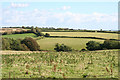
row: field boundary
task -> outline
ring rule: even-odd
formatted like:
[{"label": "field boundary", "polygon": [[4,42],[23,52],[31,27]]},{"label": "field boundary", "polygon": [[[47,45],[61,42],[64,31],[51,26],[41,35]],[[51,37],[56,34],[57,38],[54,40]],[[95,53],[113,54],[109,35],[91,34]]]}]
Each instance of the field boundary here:
[{"label": "field boundary", "polygon": [[[108,39],[96,37],[77,37],[65,36],[51,36],[48,38],[80,38],[93,39],[97,39],[104,40],[108,40]],[[116,39],[109,39],[111,40],[120,41],[120,40]]]}]

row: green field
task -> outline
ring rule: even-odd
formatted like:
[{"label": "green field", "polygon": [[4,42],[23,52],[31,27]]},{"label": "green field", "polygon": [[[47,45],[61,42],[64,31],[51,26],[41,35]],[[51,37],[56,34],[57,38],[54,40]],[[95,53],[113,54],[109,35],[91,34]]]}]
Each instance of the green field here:
[{"label": "green field", "polygon": [[27,54],[16,54],[8,55],[10,54],[4,55],[2,55],[2,77],[5,78],[118,78],[118,50],[105,50],[101,51],[97,51],[79,52],[44,52]]},{"label": "green field", "polygon": [[54,50],[55,44],[58,43],[67,45],[73,48],[73,49],[80,50],[86,47],[86,44],[87,42],[92,40],[93,41],[97,41],[102,43],[104,40],[90,39],[76,38],[45,38],[43,39],[37,40],[38,44],[39,44],[41,49],[44,50]]},{"label": "green field", "polygon": [[2,37],[11,38],[18,39],[28,37],[33,37],[31,38],[37,37],[35,34],[31,33],[26,33],[24,34],[16,34],[6,35],[2,35]]},{"label": "green field", "polygon": [[[41,49],[44,50],[54,50],[55,44],[58,43],[67,45],[71,47],[76,50],[80,50],[86,47],[86,44],[87,42],[92,40],[93,41],[97,41],[102,43],[104,40],[94,39],[80,38],[47,38],[39,39],[35,34],[31,33],[28,33],[24,34],[16,34],[8,35],[4,35],[1,37],[6,37],[18,39],[19,38],[31,37],[39,40],[37,40],[37,41],[40,46]],[[51,36],[72,36],[77,37],[75,36],[80,37],[98,37],[102,38],[111,39],[111,38],[113,39],[117,39],[118,34],[112,33],[102,33],[88,32],[46,32],[51,34]],[[46,33],[45,31],[44,33]]]},{"label": "green field", "polygon": [[114,33],[106,33],[92,32],[45,32],[43,33],[48,33],[52,36],[66,36],[79,37],[96,37],[108,39],[118,39],[118,34]]}]

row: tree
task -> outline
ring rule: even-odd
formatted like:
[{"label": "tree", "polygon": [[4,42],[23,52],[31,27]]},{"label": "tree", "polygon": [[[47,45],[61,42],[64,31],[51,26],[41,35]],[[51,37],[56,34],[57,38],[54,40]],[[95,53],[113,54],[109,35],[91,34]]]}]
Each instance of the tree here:
[{"label": "tree", "polygon": [[63,44],[58,44],[58,42],[55,46],[54,50],[58,51],[56,52],[62,51],[67,52],[68,51],[72,51],[72,48],[69,47]]},{"label": "tree", "polygon": [[43,36],[48,37],[51,35],[47,33]]},{"label": "tree", "polygon": [[31,27],[31,32],[36,33],[36,28],[35,30],[34,26]]},{"label": "tree", "polygon": [[120,43],[119,41],[109,40],[105,40],[102,46],[103,48],[112,49],[120,49],[120,45],[119,47]]},{"label": "tree", "polygon": [[32,38],[29,37],[25,38],[22,42],[22,44],[24,44],[32,51],[39,51],[40,49],[40,47],[36,41],[37,40],[35,40]]},{"label": "tree", "polygon": [[92,41],[88,41],[90,42],[86,43],[87,47],[85,47],[89,50],[98,50],[102,49],[101,44],[98,42]]},{"label": "tree", "polygon": [[25,27],[26,26],[22,26],[23,30]]}]

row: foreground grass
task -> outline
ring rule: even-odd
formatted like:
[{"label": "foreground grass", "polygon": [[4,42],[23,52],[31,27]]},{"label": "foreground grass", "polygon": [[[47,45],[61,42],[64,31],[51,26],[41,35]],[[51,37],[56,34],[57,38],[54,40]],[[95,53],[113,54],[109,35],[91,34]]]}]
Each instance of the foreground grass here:
[{"label": "foreground grass", "polygon": [[118,34],[114,33],[106,33],[92,32],[45,32],[43,33],[48,33],[52,36],[66,36],[79,37],[96,37],[108,39],[118,39]]},{"label": "foreground grass", "polygon": [[54,50],[55,44],[57,43],[64,44],[73,48],[73,49],[80,50],[84,48],[86,48],[86,44],[87,42],[92,40],[93,41],[97,41],[102,43],[104,40],[93,39],[89,39],[75,38],[45,38],[43,39],[37,40],[38,44],[39,44],[41,49],[44,50]]},{"label": "foreground grass", "polygon": [[6,35],[2,35],[2,37],[6,38],[4,37],[9,38],[20,39],[20,38],[24,39],[22,38],[29,37],[36,38],[37,36],[35,34],[31,33],[27,33],[23,34],[16,34]]},{"label": "foreground grass", "polygon": [[22,54],[18,55],[19,54],[6,55],[2,55],[3,62],[2,65],[2,74],[3,78],[112,78],[118,78],[118,51],[116,50],[105,50],[101,51],[97,51],[79,52],[46,52],[26,54]]}]

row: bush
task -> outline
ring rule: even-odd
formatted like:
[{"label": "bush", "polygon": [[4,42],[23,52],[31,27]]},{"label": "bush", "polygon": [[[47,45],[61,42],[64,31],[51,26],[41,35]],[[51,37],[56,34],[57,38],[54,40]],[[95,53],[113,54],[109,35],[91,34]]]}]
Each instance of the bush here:
[{"label": "bush", "polygon": [[43,36],[45,35],[41,32],[37,32],[36,35],[39,36]]},{"label": "bush", "polygon": [[36,41],[37,40],[35,40],[32,38],[29,37],[25,38],[22,42],[22,44],[24,44],[32,51],[39,51],[40,49],[40,47]]},{"label": "bush", "polygon": [[17,39],[16,40],[14,39],[9,39],[10,46],[11,50],[22,50],[22,48],[21,41]]},{"label": "bush", "polygon": [[11,48],[10,49],[10,44],[7,38],[2,38],[2,50],[10,50]]},{"label": "bush", "polygon": [[50,34],[46,33],[44,36],[46,37],[50,37]]},{"label": "bush", "polygon": [[21,50],[24,51],[30,51],[30,50],[25,44],[21,44],[21,48],[22,46]]},{"label": "bush", "polygon": [[64,52],[68,51],[72,51],[73,50],[69,47],[63,44],[58,44],[58,42],[55,46],[54,50],[59,51],[57,52],[61,51],[65,51]]},{"label": "bush", "polygon": [[2,49],[5,50],[22,50],[23,46],[22,48],[21,41],[19,40],[17,40],[9,38],[2,38]]},{"label": "bush", "polygon": [[120,43],[119,41],[109,40],[105,40],[102,46],[103,48],[110,49],[120,49],[120,45],[119,47]]},{"label": "bush", "polygon": [[101,44],[98,42],[92,41],[88,41],[90,42],[86,43],[87,47],[85,47],[89,50],[98,50],[102,49]]}]

